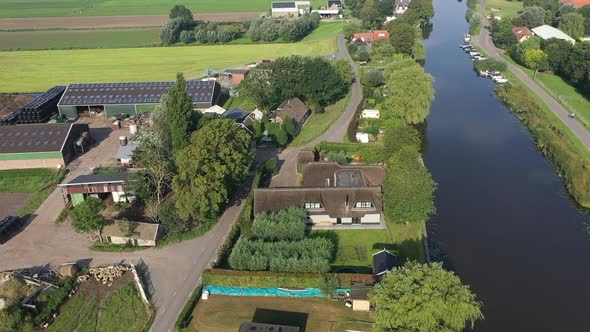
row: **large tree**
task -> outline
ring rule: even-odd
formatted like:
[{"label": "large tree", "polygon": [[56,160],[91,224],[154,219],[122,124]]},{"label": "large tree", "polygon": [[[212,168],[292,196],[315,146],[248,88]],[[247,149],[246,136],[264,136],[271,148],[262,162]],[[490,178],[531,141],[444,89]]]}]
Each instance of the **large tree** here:
[{"label": "large tree", "polygon": [[376,306],[374,329],[378,331],[410,331],[429,332],[434,331],[441,332],[462,331],[466,325],[473,327],[476,321],[482,319],[481,304],[468,286],[463,285],[459,277],[452,272],[444,270],[440,263],[424,264],[411,262],[400,268],[395,269],[384,276],[380,283],[375,286],[369,294],[370,300]]},{"label": "large tree", "polygon": [[98,198],[92,197],[88,197],[81,203],[75,206],[70,213],[72,225],[77,232],[86,233],[96,231],[100,236],[100,228],[104,225],[105,221],[103,217],[98,213],[103,209],[104,205],[102,201]]},{"label": "large tree", "polygon": [[495,45],[503,49],[507,49],[516,44],[517,44],[517,40],[512,31],[513,26],[511,21],[507,19],[497,21],[493,21],[491,28],[491,32],[493,36],[493,40]]},{"label": "large tree", "polygon": [[408,59],[395,62],[386,69],[385,74],[385,82],[389,94],[384,103],[384,110],[402,118],[409,124],[417,124],[423,122],[429,113],[431,103],[434,98],[434,90],[432,86],[433,79],[431,75],[424,72],[423,68],[412,60]]},{"label": "large tree", "polygon": [[585,30],[585,26],[586,20],[581,14],[577,13],[569,13],[564,15],[560,18],[558,28],[570,36],[576,39],[584,35]]},{"label": "large tree", "polygon": [[436,184],[431,175],[421,162],[418,148],[414,146],[406,146],[395,153],[388,161],[386,178],[384,184],[384,208],[385,214],[389,222],[397,223],[410,222],[417,222],[427,220],[431,214],[436,213],[436,208],[434,202],[434,192],[436,188]]},{"label": "large tree", "polygon": [[543,42],[541,46],[547,55],[548,65],[550,69],[557,73],[561,73],[565,64],[568,60],[568,58],[573,49],[573,45],[569,42],[565,40],[553,38]]},{"label": "large tree", "polygon": [[535,73],[540,70],[546,70],[548,66],[548,61],[547,54],[543,51],[539,49],[531,49],[524,52],[524,62],[526,66],[535,72]]},{"label": "large tree", "polygon": [[190,26],[192,24],[193,20],[193,14],[190,9],[189,9],[183,5],[175,5],[171,10],[169,16],[170,19],[181,18],[184,24],[185,28]]},{"label": "large tree", "polygon": [[417,18],[421,21],[429,21],[434,15],[433,0],[412,0],[408,6],[408,10],[414,11]]},{"label": "large tree", "polygon": [[176,79],[176,83],[171,87],[165,100],[165,106],[163,110],[165,114],[165,119],[169,122],[172,148],[175,152],[187,145],[191,134],[194,130],[198,119],[196,118],[197,114],[193,110],[192,101],[187,91],[187,84],[182,73],[178,73]]},{"label": "large tree", "polygon": [[388,29],[390,33],[390,40],[397,52],[412,55],[415,41],[415,28],[413,24],[406,22],[402,20],[396,20],[388,24]]},{"label": "large tree", "polygon": [[540,7],[536,6],[529,7],[525,7],[519,17],[523,24],[530,28],[534,28],[545,24],[545,17],[546,13],[544,9]]},{"label": "large tree", "polygon": [[407,125],[398,125],[400,126],[390,127],[385,130],[383,141],[384,143],[384,152],[387,159],[398,153],[405,147],[414,147],[417,151],[421,144],[421,140],[419,132],[413,126]]},{"label": "large tree", "polygon": [[250,136],[246,131],[237,127],[234,121],[223,119],[216,119],[209,122],[193,134],[189,144],[177,153],[176,162],[178,173],[173,182],[173,187],[177,198],[176,205],[179,216],[183,217],[191,217],[199,223],[206,218],[215,216],[228,201],[230,192],[246,178],[253,161],[253,154],[249,151],[250,145]]},{"label": "large tree", "polygon": [[167,46],[177,43],[179,41],[180,35],[183,30],[185,24],[182,18],[173,18],[175,19],[168,20],[162,27],[160,31],[160,38],[163,44]]}]

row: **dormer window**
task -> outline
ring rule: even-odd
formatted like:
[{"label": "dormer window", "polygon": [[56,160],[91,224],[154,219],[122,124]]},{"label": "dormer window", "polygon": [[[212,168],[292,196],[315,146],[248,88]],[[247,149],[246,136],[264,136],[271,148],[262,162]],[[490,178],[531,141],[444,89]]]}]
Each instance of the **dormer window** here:
[{"label": "dormer window", "polygon": [[374,206],[372,202],[358,202],[355,204],[355,208],[374,208]]},{"label": "dormer window", "polygon": [[322,208],[321,203],[305,203],[304,207],[306,208],[304,209],[320,209]]}]

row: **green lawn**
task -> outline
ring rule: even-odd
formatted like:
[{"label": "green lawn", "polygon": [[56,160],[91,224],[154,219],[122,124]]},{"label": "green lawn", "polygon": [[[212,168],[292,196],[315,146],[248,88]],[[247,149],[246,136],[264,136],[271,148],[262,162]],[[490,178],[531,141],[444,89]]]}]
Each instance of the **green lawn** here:
[{"label": "green lawn", "polygon": [[40,50],[63,49],[85,49],[108,48],[120,48],[154,46],[160,44],[159,32],[160,28],[139,28],[135,29],[106,29],[84,30],[48,30],[26,31],[0,32],[0,51],[15,50]]},{"label": "green lawn", "polygon": [[150,313],[140,298],[133,285],[129,283],[118,289],[101,303],[101,301],[98,297],[88,296],[82,291],[77,294],[60,310],[61,312],[54,323],[48,327],[48,332],[93,331],[99,332],[132,331],[139,332],[143,331],[150,320]]},{"label": "green lawn", "polygon": [[[185,0],[180,2],[175,0],[52,0],[24,0],[20,1],[10,0],[0,0],[0,18],[19,17],[101,16],[122,15],[167,14],[173,6],[180,3],[185,5],[195,13],[247,12],[269,12],[272,0]],[[311,0],[314,7],[325,6],[326,0]]]},{"label": "green lawn", "polygon": [[[523,3],[520,1],[495,0],[486,0],[486,15],[491,15],[503,17],[514,17],[518,16],[518,12],[523,10]],[[491,8],[498,9],[500,11],[492,11]]]},{"label": "green lawn", "polygon": [[34,193],[43,189],[53,181],[57,173],[57,172],[52,169],[39,168],[41,169],[4,170],[0,171],[0,191],[5,192],[21,192]]},{"label": "green lawn", "polygon": [[298,146],[303,145],[312,141],[326,132],[331,125],[339,119],[346,109],[350,100],[350,92],[347,96],[334,104],[327,107],[326,108],[324,113],[314,113],[308,120],[303,128],[290,144],[290,146]]},{"label": "green lawn", "polygon": [[348,24],[347,22],[320,22],[320,25],[311,33],[304,38],[303,41],[311,41],[321,39],[332,36],[342,33],[344,26]]},{"label": "green lawn", "polygon": [[223,106],[227,110],[231,109],[235,107],[239,107],[248,112],[249,112],[253,111],[256,107],[256,102],[253,101],[249,98],[242,96],[236,96],[238,97],[233,97],[228,99]]},{"label": "green lawn", "polygon": [[393,241],[394,247],[397,251],[398,257],[401,261],[406,261],[413,260],[421,262],[425,262],[424,242],[423,231],[425,226],[425,222],[417,222],[419,223],[397,224],[389,224],[389,228]]},{"label": "green lawn", "polygon": [[335,37],[311,41],[287,44],[237,45],[224,45],[173,47],[82,50],[30,51],[0,52],[0,92],[23,92],[44,91],[53,86],[71,83],[94,82],[162,81],[173,80],[177,72],[184,72],[186,78],[193,79],[202,77],[206,68],[222,69],[266,58],[275,58],[294,54],[305,55],[327,55],[335,52],[337,48]]}]

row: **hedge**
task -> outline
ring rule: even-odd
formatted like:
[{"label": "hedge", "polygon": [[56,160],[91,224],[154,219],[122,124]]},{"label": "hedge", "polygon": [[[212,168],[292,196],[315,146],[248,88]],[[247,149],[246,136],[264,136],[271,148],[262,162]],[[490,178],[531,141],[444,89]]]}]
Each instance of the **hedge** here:
[{"label": "hedge", "polygon": [[355,161],[361,161],[367,163],[377,163],[385,161],[383,143],[345,143],[321,142],[318,147],[323,154],[327,154],[329,152],[336,152],[345,154]]},{"label": "hedge", "polygon": [[273,241],[276,240],[291,240],[289,241],[301,240],[305,237],[307,213],[302,207],[291,207],[290,208],[272,213],[263,213],[259,214],[254,218],[252,232],[255,238]]},{"label": "hedge", "polygon": [[[311,288],[320,288],[322,274],[318,273],[285,273],[265,271],[244,271],[221,269],[204,270],[202,277],[204,286],[212,285],[217,286],[257,288],[273,288],[288,287]],[[368,284],[375,283],[375,276],[371,274],[352,274],[342,273],[337,274],[341,281],[341,287],[349,288],[353,282]]]},{"label": "hedge", "polygon": [[[192,313],[198,302],[201,296],[202,292],[202,285],[199,285],[193,292],[182,310],[179,315],[175,323],[175,328],[177,332],[187,327],[188,323],[192,317]],[[155,315],[152,316],[155,317]]]}]

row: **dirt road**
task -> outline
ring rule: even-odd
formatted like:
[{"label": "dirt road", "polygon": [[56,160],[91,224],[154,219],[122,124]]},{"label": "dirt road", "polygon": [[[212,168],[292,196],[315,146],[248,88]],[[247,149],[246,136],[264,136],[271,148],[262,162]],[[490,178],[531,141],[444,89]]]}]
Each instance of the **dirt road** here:
[{"label": "dirt road", "polygon": [[[132,15],[130,16],[111,16],[77,17],[57,17],[35,18],[12,18],[0,19],[0,30],[37,29],[55,29],[59,28],[68,29],[83,29],[106,28],[136,27],[157,26],[161,26],[168,19],[168,15]],[[196,21],[240,22],[257,16],[261,13],[255,12],[237,12],[235,13],[217,13],[197,14],[193,16]]]}]

